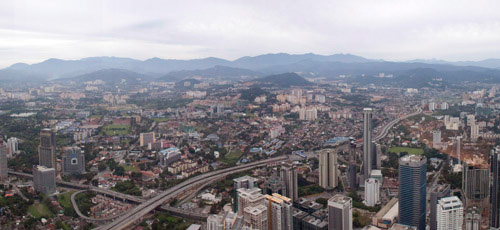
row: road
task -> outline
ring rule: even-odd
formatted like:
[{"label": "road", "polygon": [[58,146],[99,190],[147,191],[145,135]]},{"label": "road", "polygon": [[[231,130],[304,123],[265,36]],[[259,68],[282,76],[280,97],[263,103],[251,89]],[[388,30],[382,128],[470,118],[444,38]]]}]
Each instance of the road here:
[{"label": "road", "polygon": [[257,167],[259,167],[271,162],[286,160],[286,156],[282,157],[277,157],[234,167],[215,171],[203,174],[185,181],[166,190],[159,195],[137,206],[108,225],[102,226],[97,229],[108,230],[123,229],[137,221],[150,212],[183,191],[191,188],[195,186],[209,183],[226,176],[234,173],[248,170]]},{"label": "road", "polygon": [[396,119],[390,122],[386,125],[384,127],[380,133],[372,140],[377,141],[378,141],[386,137],[390,129],[396,124],[400,122],[400,121],[408,118],[419,114],[422,113],[422,109],[420,108],[416,108],[418,109],[414,112],[406,115],[402,117]]}]

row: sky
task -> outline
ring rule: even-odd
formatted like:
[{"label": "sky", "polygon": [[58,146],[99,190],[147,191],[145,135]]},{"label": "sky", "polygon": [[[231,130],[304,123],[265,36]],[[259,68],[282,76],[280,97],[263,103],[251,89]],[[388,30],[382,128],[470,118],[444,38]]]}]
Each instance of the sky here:
[{"label": "sky", "polygon": [[33,64],[50,58],[77,59],[94,56],[107,56],[128,57],[143,60],[155,57],[167,59],[186,59],[216,57],[233,60],[243,56],[254,56],[267,53],[311,53],[323,54],[348,53],[368,58],[401,61],[416,59],[442,59],[452,61],[500,58],[500,1],[422,0],[347,0],[343,1],[327,0],[302,1],[288,0],[215,0],[205,1],[177,0],[173,1],[87,0],[1,0],[0,5],[0,69],[19,62]]}]

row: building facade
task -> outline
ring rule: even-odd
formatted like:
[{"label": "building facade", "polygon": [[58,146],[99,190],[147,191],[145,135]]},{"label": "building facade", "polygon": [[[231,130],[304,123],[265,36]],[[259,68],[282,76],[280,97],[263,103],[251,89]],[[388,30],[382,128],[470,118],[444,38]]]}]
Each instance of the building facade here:
[{"label": "building facade", "polygon": [[363,116],[364,120],[363,127],[363,179],[360,181],[363,181],[370,177],[369,176],[369,175],[372,169],[372,135],[372,109],[370,108],[364,108],[363,111]]},{"label": "building facade", "polygon": [[0,182],[7,182],[8,178],[8,173],[7,154],[7,147],[6,143],[3,142],[3,140],[0,140]]},{"label": "building facade", "polygon": [[437,185],[430,190],[430,214],[429,218],[430,220],[429,224],[430,226],[430,230],[436,230],[437,228],[437,208],[438,200],[445,197],[449,197],[450,195],[450,185],[448,184],[439,184],[441,185]]},{"label": "building facade", "polygon": [[54,132],[50,129],[42,129],[40,135],[40,144],[38,149],[39,155],[39,165],[44,166],[48,168],[56,168],[56,147],[55,136]]},{"label": "building facade", "polygon": [[40,165],[36,165],[34,166],[33,167],[33,181],[34,189],[38,192],[46,194],[52,194],[56,192],[56,173],[54,168],[48,168],[44,166]]},{"label": "building facade", "polygon": [[331,197],[328,201],[328,230],[353,230],[352,207],[352,198],[338,194]]},{"label": "building facade", "polygon": [[499,195],[500,190],[499,186],[500,172],[500,149],[496,148],[490,150],[490,174],[492,178],[492,182],[490,188],[490,203],[491,207],[490,216],[490,227],[496,228],[500,228],[500,221],[499,217],[500,213],[500,193]]},{"label": "building facade", "polygon": [[62,167],[63,175],[77,175],[85,173],[85,157],[80,148],[78,147],[68,147],[64,149],[64,154],[62,157]]},{"label": "building facade", "polygon": [[289,198],[275,193],[271,195],[265,195],[266,199],[268,203],[268,230],[292,230],[293,228],[292,202],[294,202]]},{"label": "building facade", "polygon": [[380,198],[380,194],[379,193],[381,184],[380,183],[377,179],[373,178],[370,178],[365,180],[365,204],[372,207],[379,203]]},{"label": "building facade", "polygon": [[320,153],[319,162],[319,186],[323,187],[324,188],[334,188],[338,186],[337,162],[337,154],[331,150],[328,149]]},{"label": "building facade", "polygon": [[285,185],[285,192],[284,196],[288,197],[294,201],[298,199],[298,193],[297,174],[297,170],[295,166],[292,162],[286,162],[281,165],[280,173],[281,181],[283,181]]},{"label": "building facade", "polygon": [[244,225],[250,227],[251,229],[268,230],[269,223],[268,222],[268,209],[266,205],[260,204],[260,205],[252,207],[246,207],[244,211]]},{"label": "building facade", "polygon": [[460,199],[455,196],[450,197],[446,197],[442,198],[438,201],[437,208],[437,229],[440,230],[458,229],[462,229],[463,223],[463,205]]},{"label": "building facade", "polygon": [[143,146],[148,146],[148,144],[155,142],[155,133],[153,132],[149,132],[151,133],[141,133],[140,136],[140,146],[145,147]]},{"label": "building facade", "polygon": [[400,158],[399,163],[399,179],[400,183],[399,188],[399,222],[402,224],[417,227],[418,230],[425,230],[426,222],[426,174],[427,170],[426,163],[427,159],[423,156],[407,155]]},{"label": "building facade", "polygon": [[479,201],[483,200],[487,198],[489,194],[489,170],[487,165],[479,164],[474,164],[463,161],[463,169],[462,178],[463,176],[462,185],[462,190],[467,201],[468,200],[475,201]]}]

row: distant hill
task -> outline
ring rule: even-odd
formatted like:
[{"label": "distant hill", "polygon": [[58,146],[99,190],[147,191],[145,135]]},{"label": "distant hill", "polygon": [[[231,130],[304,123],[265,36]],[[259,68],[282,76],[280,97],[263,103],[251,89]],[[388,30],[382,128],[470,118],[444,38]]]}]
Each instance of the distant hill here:
[{"label": "distant hill", "polygon": [[182,79],[195,77],[208,78],[233,79],[240,79],[245,77],[248,78],[254,78],[262,75],[262,73],[246,69],[230,67],[226,66],[220,66],[218,65],[211,68],[199,70],[186,70],[170,72],[165,76],[169,76],[166,78],[173,78]]},{"label": "distant hill", "polygon": [[302,77],[295,73],[285,73],[283,74],[273,75],[262,78],[257,79],[258,82],[271,83],[275,85],[283,87],[298,86],[304,86],[313,85],[313,84]]},{"label": "distant hill", "polygon": [[[190,78],[191,79],[185,79],[175,83],[177,89],[178,88],[193,88],[194,86],[194,84],[198,84],[202,82],[198,80]],[[189,84],[186,84],[187,83]]]},{"label": "distant hill", "polygon": [[142,74],[137,73],[132,71],[120,69],[102,69],[104,70],[99,70],[91,73],[85,74],[78,76],[69,78],[65,78],[56,80],[57,81],[65,81],[67,80],[79,82],[91,81],[100,80],[104,81],[107,84],[117,84],[121,83],[130,84],[136,84],[140,81],[147,81],[152,79],[152,77]]}]

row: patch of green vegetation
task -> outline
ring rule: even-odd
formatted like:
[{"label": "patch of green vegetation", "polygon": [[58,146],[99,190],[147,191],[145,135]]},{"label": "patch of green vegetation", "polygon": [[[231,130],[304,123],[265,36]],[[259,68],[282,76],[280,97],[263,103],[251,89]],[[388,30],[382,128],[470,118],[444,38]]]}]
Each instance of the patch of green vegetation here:
[{"label": "patch of green vegetation", "polygon": [[134,182],[129,180],[130,181],[121,181],[116,184],[112,189],[112,190],[123,193],[131,195],[140,196],[142,195],[142,193],[139,188],[136,185]]},{"label": "patch of green vegetation", "polygon": [[90,208],[94,206],[94,205],[91,200],[92,198],[96,196],[96,193],[94,192],[86,192],[78,194],[77,194],[75,198],[75,201],[78,206],[79,210],[85,215],[90,211]]},{"label": "patch of green vegetation", "polygon": [[397,153],[406,152],[411,155],[422,155],[424,152],[424,150],[419,148],[401,147],[391,147],[388,151],[393,153]]},{"label": "patch of green vegetation", "polygon": [[151,118],[152,120],[158,123],[161,122],[165,122],[171,119],[164,117],[159,117],[157,118]]},{"label": "patch of green vegetation", "polygon": [[181,218],[171,216],[167,214],[161,213],[159,213],[155,215],[154,221],[152,224],[151,228],[157,230],[183,230],[188,228],[192,223]]},{"label": "patch of green vegetation", "polygon": [[57,196],[57,199],[60,205],[64,208],[72,208],[71,200],[71,196],[74,192],[75,191],[70,191],[61,194]]},{"label": "patch of green vegetation", "polygon": [[236,148],[237,149],[234,149],[229,153],[222,158],[221,161],[222,162],[229,165],[232,165],[236,164],[242,155],[243,153],[240,149]]},{"label": "patch of green vegetation", "polygon": [[128,125],[115,125],[111,124],[113,125],[107,125],[102,128],[101,135],[113,136],[117,135],[121,136],[124,135],[128,135],[130,131],[130,126]]},{"label": "patch of green vegetation", "polygon": [[139,170],[135,167],[130,165],[122,165],[124,169],[126,172],[131,171],[136,172]]},{"label": "patch of green vegetation", "polygon": [[37,203],[39,204],[35,204],[31,205],[28,209],[28,212],[36,218],[49,218],[53,216],[53,214],[46,205],[42,203]]},{"label": "patch of green vegetation", "polygon": [[307,196],[310,195],[320,193],[324,191],[324,189],[318,185],[308,185],[310,186],[299,187],[298,193],[299,197]]}]

